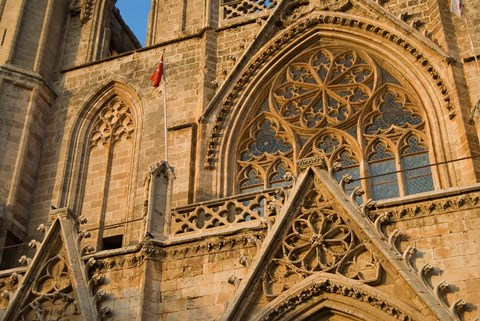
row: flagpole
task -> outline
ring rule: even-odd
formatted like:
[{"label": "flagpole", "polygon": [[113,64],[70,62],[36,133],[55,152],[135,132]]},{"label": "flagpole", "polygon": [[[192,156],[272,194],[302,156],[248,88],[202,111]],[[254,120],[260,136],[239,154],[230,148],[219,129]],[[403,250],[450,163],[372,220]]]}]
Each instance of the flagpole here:
[{"label": "flagpole", "polygon": [[164,112],[164,135],[165,155],[165,160],[168,165],[168,140],[167,119],[167,108],[166,79],[166,72],[165,74],[166,69],[165,48],[163,51],[163,76],[162,74],[163,80],[163,85],[164,83],[163,90],[163,94],[164,102],[163,100]]},{"label": "flagpole", "polygon": [[467,18],[466,13],[463,13],[464,19],[466,26],[467,32],[469,36],[470,43],[475,63],[476,63],[477,75],[480,76],[480,68],[478,59],[476,53],[472,37],[470,30],[469,25]]}]

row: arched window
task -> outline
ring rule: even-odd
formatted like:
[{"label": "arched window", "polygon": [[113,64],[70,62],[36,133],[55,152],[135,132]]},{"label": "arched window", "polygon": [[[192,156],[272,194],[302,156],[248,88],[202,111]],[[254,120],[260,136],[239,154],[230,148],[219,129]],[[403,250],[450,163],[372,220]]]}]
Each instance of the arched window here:
[{"label": "arched window", "polygon": [[396,173],[395,158],[395,152],[389,145],[382,141],[378,141],[370,146],[368,156],[368,161],[371,177],[370,182],[371,194],[373,199],[391,198],[399,196],[398,182]]},{"label": "arched window", "polygon": [[[353,176],[353,183],[346,186],[348,192],[361,185],[366,191],[366,198],[383,199],[413,194],[434,189],[425,130],[424,112],[413,89],[401,76],[397,76],[382,67],[381,61],[363,51],[339,46],[323,46],[305,50],[276,74],[269,86],[269,96],[260,105],[254,118],[242,131],[237,157],[238,182],[237,189],[242,193],[253,190],[245,185],[249,177],[252,187],[263,188],[286,185],[285,172],[297,173],[295,162],[300,159],[315,156],[321,156],[334,176],[339,182],[345,174]],[[272,169],[276,169],[276,175],[271,174]]]},{"label": "arched window", "polygon": [[433,183],[431,171],[429,166],[428,150],[424,141],[418,136],[413,133],[411,133],[402,140],[400,149],[402,165],[401,165],[404,172],[404,181],[405,195],[414,194],[431,190],[433,189]]},{"label": "arched window", "polygon": [[122,236],[124,232],[121,227],[107,228],[126,221],[128,206],[130,182],[133,163],[133,152],[134,146],[133,137],[135,126],[133,115],[128,105],[117,96],[106,104],[95,117],[90,131],[88,135],[89,145],[85,159],[87,168],[84,178],[84,189],[81,210],[81,214],[87,218],[88,222],[94,229],[99,228],[93,234],[97,237],[100,247],[106,249],[110,247],[120,247],[122,243]]}]

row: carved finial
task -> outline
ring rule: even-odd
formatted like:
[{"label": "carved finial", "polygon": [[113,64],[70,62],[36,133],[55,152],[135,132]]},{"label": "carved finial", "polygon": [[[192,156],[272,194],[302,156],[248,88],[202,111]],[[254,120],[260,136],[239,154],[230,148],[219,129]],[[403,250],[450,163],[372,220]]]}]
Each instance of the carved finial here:
[{"label": "carved finial", "polygon": [[229,284],[238,286],[241,280],[237,277],[232,275],[228,278],[228,282]]},{"label": "carved finial", "polygon": [[96,292],[92,300],[94,301],[92,302],[96,302],[95,303],[100,301],[106,294],[106,292],[102,289],[101,289],[97,292]]},{"label": "carved finial", "polygon": [[4,290],[1,295],[1,297],[7,300],[10,300],[10,293],[6,290]]},{"label": "carved finial", "polygon": [[362,214],[366,217],[367,216],[368,216],[370,210],[375,209],[377,203],[373,199],[369,199],[364,203],[360,206]]},{"label": "carved finial", "polygon": [[441,282],[434,287],[434,293],[437,299],[444,303],[445,303],[444,299],[443,298],[443,293],[447,291],[449,286],[447,282],[443,280]]},{"label": "carved finial", "polygon": [[409,15],[407,12],[403,12],[399,14],[399,19],[406,22],[410,16]]},{"label": "carved finial", "polygon": [[434,267],[429,263],[427,263],[423,265],[418,272],[419,277],[427,288],[431,288],[428,282],[427,277],[429,275],[434,271]]},{"label": "carved finial", "polygon": [[88,231],[82,231],[84,232],[80,232],[77,237],[77,241],[78,243],[83,239],[90,238],[92,236],[90,232]]},{"label": "carved finial", "polygon": [[357,186],[359,187],[356,187],[350,196],[352,203],[356,203],[356,200],[357,198],[362,196],[365,192],[365,191],[361,186]]},{"label": "carved finial", "polygon": [[98,315],[99,317],[103,318],[109,315],[111,311],[111,309],[107,306],[103,307],[103,308],[99,310]]},{"label": "carved finial", "polygon": [[411,22],[411,26],[416,29],[418,30],[419,27],[423,24],[421,20],[417,19],[415,19]]},{"label": "carved finial", "polygon": [[450,310],[451,314],[459,321],[462,320],[462,319],[459,314],[466,309],[466,302],[462,299],[458,299],[451,305]]},{"label": "carved finial", "polygon": [[29,247],[31,248],[35,248],[37,251],[41,246],[41,242],[39,242],[34,239],[32,239],[28,244]]},{"label": "carved finial", "polygon": [[347,174],[343,176],[340,182],[340,186],[345,193],[346,190],[346,184],[348,184],[352,183],[353,179],[352,175],[348,174]]},{"label": "carved finial", "polygon": [[83,249],[82,247],[81,254],[84,255],[95,252],[95,248],[90,244],[86,245]]},{"label": "carved finial", "polygon": [[20,257],[19,262],[20,263],[24,265],[29,266],[31,263],[32,259],[27,257],[24,255]]},{"label": "carved finial", "polygon": [[386,236],[383,232],[382,228],[382,224],[387,223],[390,218],[390,214],[389,212],[385,212],[377,217],[374,223],[374,225],[377,231],[384,239]]},{"label": "carved finial", "polygon": [[45,233],[47,232],[47,228],[45,224],[41,223],[43,224],[41,224],[37,227],[37,231],[42,232],[40,233]]},{"label": "carved finial", "polygon": [[395,229],[391,234],[388,239],[388,242],[392,248],[393,249],[397,252],[398,255],[402,255],[401,254],[397,247],[396,243],[398,239],[402,234],[402,233],[399,229]]},{"label": "carved finial", "polygon": [[242,255],[239,260],[239,263],[244,266],[246,267],[248,265],[249,261],[248,257],[244,255]]},{"label": "carved finial", "polygon": [[86,217],[84,216],[79,216],[77,219],[77,223],[81,225],[85,225],[88,221]]},{"label": "carved finial", "polygon": [[17,284],[19,280],[19,276],[17,272],[14,272],[10,275],[9,280],[11,283],[12,284]]},{"label": "carved finial", "polygon": [[405,251],[404,250],[403,257],[404,261],[406,262],[408,266],[414,270],[414,266],[413,268],[411,259],[413,255],[417,252],[417,249],[414,247],[410,246],[409,245]]}]

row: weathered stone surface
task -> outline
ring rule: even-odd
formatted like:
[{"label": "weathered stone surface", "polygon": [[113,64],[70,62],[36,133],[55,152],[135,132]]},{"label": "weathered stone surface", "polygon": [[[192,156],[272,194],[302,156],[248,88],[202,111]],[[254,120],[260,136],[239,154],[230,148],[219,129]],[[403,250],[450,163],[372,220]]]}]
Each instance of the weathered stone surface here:
[{"label": "weathered stone surface", "polygon": [[[105,320],[295,320],[326,319],[395,320],[474,320],[480,317],[480,164],[478,160],[480,124],[480,2],[464,0],[463,17],[452,15],[449,1],[425,0],[357,0],[193,1],[152,0],[146,48],[141,48],[115,8],[115,1],[0,0],[0,293],[0,316],[21,315],[24,320],[36,320],[27,303],[39,311],[54,294],[70,299],[80,292],[81,304],[65,306],[65,317]],[[67,220],[71,231],[67,238],[47,244],[41,242],[56,218]],[[163,52],[167,87],[152,88],[150,78]],[[314,181],[307,191],[299,187],[302,179]],[[36,284],[24,288],[41,292],[16,291],[21,284]],[[68,273],[71,285],[61,281]],[[38,273],[24,263],[40,268]],[[50,317],[60,317],[58,308]]]}]

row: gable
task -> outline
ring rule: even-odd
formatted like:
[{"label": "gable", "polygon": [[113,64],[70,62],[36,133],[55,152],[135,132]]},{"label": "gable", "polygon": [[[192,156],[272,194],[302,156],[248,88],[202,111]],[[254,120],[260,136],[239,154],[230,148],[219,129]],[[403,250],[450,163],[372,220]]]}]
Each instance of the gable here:
[{"label": "gable", "polygon": [[72,218],[68,218],[68,210],[65,218],[56,218],[46,233],[45,238],[41,243],[34,240],[30,243],[37,247],[35,256],[31,259],[25,258],[28,268],[10,302],[4,316],[3,320],[55,320],[65,318],[69,320],[96,320],[95,306],[93,306],[92,294],[88,292],[88,284],[84,270],[84,265],[77,247],[77,234]]},{"label": "gable", "polygon": [[[407,249],[401,261],[396,249],[388,241],[381,228],[385,218],[379,217],[372,221],[344,193],[336,182],[322,169],[315,168],[306,171],[300,176],[277,220],[245,278],[239,286],[237,294],[221,320],[285,320],[277,314],[285,308],[284,315],[291,315],[286,320],[304,320],[309,314],[303,310],[313,309],[313,302],[330,301],[320,313],[334,313],[336,302],[350,302],[350,315],[366,315],[369,309],[378,320],[451,320],[455,317],[424,283],[410,263]],[[293,305],[285,303],[301,296],[302,300]],[[365,316],[358,320],[372,320]]]}]

